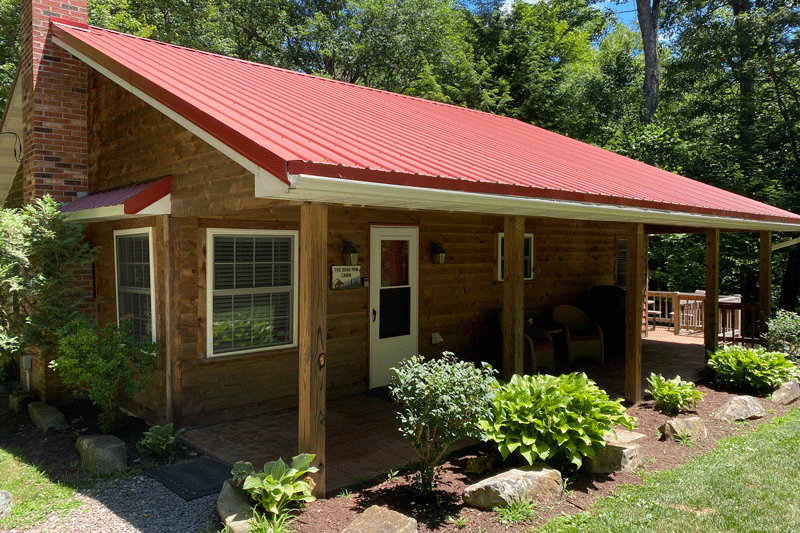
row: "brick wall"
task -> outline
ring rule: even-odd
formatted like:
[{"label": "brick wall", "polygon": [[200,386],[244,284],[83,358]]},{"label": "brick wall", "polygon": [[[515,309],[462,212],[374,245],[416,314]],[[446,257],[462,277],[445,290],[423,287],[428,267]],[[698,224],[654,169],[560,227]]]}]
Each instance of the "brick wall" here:
[{"label": "brick wall", "polygon": [[86,24],[88,20],[86,0],[21,0],[21,41],[20,80],[22,84],[23,108],[23,197],[25,204],[48,193],[59,201],[71,201],[87,189],[87,66],[53,43],[49,30],[49,20],[51,16]]}]

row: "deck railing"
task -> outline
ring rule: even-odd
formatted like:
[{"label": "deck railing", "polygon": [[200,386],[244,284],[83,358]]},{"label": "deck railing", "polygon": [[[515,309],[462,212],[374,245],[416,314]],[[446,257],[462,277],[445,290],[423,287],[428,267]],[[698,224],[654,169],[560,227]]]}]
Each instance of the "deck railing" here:
[{"label": "deck railing", "polygon": [[[675,336],[687,331],[703,331],[703,325],[705,294],[700,292],[690,293],[655,291],[648,291],[646,316],[649,323],[673,329]],[[760,307],[758,303],[743,303],[739,295],[719,296],[720,321],[719,325],[720,342],[753,346],[760,343]]]}]

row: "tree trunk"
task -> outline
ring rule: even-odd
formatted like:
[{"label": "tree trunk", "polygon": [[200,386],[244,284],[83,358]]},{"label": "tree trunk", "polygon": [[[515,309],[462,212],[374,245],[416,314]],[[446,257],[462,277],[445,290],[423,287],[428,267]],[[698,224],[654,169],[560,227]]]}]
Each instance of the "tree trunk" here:
[{"label": "tree trunk", "polygon": [[780,304],[780,308],[794,312],[797,308],[798,293],[800,290],[800,249],[796,246],[791,249],[788,257],[781,287]]},{"label": "tree trunk", "polygon": [[658,54],[658,38],[660,7],[660,0],[649,0],[636,0],[637,6],[637,14],[643,40],[645,71],[643,87],[644,97],[644,107],[641,119],[645,124],[650,124],[654,119],[659,99],[660,71],[660,62]]}]

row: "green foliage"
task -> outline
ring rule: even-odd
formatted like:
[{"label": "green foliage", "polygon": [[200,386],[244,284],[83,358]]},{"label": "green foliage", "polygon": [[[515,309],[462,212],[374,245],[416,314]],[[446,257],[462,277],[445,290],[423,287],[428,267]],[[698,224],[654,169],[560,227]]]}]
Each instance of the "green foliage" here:
[{"label": "green foliage", "polygon": [[282,517],[302,507],[307,503],[314,501],[315,497],[311,495],[314,484],[308,475],[318,471],[317,467],[310,466],[314,459],[314,454],[303,453],[292,458],[291,465],[287,465],[282,459],[265,463],[263,471],[257,473],[250,462],[238,462],[233,466],[232,473],[234,480],[244,479],[243,487],[266,514],[266,518],[273,524]]},{"label": "green foliage", "polygon": [[288,514],[284,514],[274,517],[254,509],[253,513],[252,524],[247,533],[288,533],[294,531],[288,526],[294,521],[294,517]]},{"label": "green foliage", "polygon": [[186,430],[182,428],[177,431],[174,431],[172,422],[163,426],[156,425],[152,427],[144,434],[142,439],[136,445],[140,453],[149,452],[164,458],[172,457],[177,442],[176,438]]},{"label": "green foliage", "polygon": [[768,332],[764,335],[764,340],[766,349],[785,353],[791,358],[796,360],[800,354],[800,315],[794,312],[783,310],[778,310],[775,317],[767,321]]},{"label": "green foliage", "polygon": [[691,382],[682,381],[679,375],[669,381],[662,376],[651,372],[648,382],[650,388],[645,391],[653,396],[655,403],[654,408],[669,414],[675,414],[688,409],[697,405],[704,395],[702,392],[696,390],[695,384]]},{"label": "green foliage", "polygon": [[709,352],[710,359],[708,365],[714,370],[716,383],[726,390],[763,396],[770,393],[797,372],[797,366],[786,360],[784,354],[776,352],[769,352],[762,348],[750,349],[740,346],[733,346],[723,345],[713,352]]},{"label": "green foliage", "polygon": [[131,322],[123,321],[120,327],[111,322],[98,333],[85,320],[76,320],[67,325],[61,332],[62,337],[59,346],[61,355],[49,364],[60,374],[64,384],[78,392],[87,391],[91,401],[102,409],[99,422],[102,432],[110,433],[116,428],[121,414],[119,409],[124,398],[140,392],[150,380],[150,373],[156,366],[158,348],[156,344],[135,339],[131,336]]},{"label": "green foliage", "polygon": [[531,520],[537,517],[536,503],[532,500],[519,498],[514,500],[510,505],[502,507],[496,507],[492,510],[497,514],[498,519],[502,524],[506,525],[524,522]]},{"label": "green foliage", "polygon": [[497,389],[493,403],[492,418],[482,421],[488,440],[495,442],[504,460],[515,452],[530,464],[540,460],[562,470],[577,470],[582,464],[584,457],[594,457],[604,446],[603,436],[615,433],[613,427],[620,424],[633,430],[635,420],[625,412],[620,400],[613,401],[582,372],[558,376],[541,375],[531,376],[512,375],[511,381]]},{"label": "green foliage", "polygon": [[495,371],[485,362],[481,368],[476,368],[473,364],[455,359],[452,353],[445,352],[442,358],[426,360],[421,356],[415,356],[400,363],[390,387],[392,397],[399,404],[398,423],[401,434],[409,441],[419,457],[419,473],[416,479],[419,488],[426,492],[432,488],[435,478],[435,467],[439,465],[450,445],[461,438],[481,436],[479,420],[486,417],[496,382],[492,375]]},{"label": "green foliage", "polygon": [[60,328],[78,317],[80,301],[79,284],[75,282],[79,269],[93,260],[96,251],[84,243],[81,226],[66,221],[57,203],[48,195],[21,209],[0,209],[0,355],[0,359],[11,359],[29,348],[37,348],[49,362],[54,356],[58,346],[58,332]]}]

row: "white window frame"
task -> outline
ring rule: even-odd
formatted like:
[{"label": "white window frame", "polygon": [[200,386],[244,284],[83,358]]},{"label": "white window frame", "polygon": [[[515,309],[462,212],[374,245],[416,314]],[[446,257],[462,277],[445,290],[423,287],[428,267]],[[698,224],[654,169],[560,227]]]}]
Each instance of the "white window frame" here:
[{"label": "white window frame", "polygon": [[[206,228],[206,321],[207,325],[206,332],[206,352],[208,358],[214,358],[253,353],[288,349],[298,347],[299,303],[299,232],[294,230],[229,229],[225,228]],[[289,236],[293,237],[292,251],[293,255],[292,276],[292,286],[293,290],[292,301],[293,308],[292,317],[292,342],[275,346],[254,348],[243,350],[214,354],[213,329],[214,258],[214,239],[216,235],[249,236]]]},{"label": "white window frame", "polygon": [[[498,281],[503,281],[504,256],[503,252],[504,232],[499,232],[497,239],[497,271]],[[529,249],[530,251],[530,272],[527,273],[523,272],[524,280],[534,280],[534,233],[524,233],[524,241],[529,241],[530,243]],[[523,256],[523,261],[527,257]],[[523,248],[523,255],[524,253],[524,246]]]},{"label": "white window frame", "polygon": [[156,335],[155,290],[153,239],[153,227],[144,227],[120,230],[114,230],[113,234],[114,246],[115,289],[116,315],[116,320],[118,327],[120,320],[119,275],[117,240],[117,236],[133,236],[146,235],[148,240],[148,253],[150,285],[151,329],[151,341],[155,343]]}]

